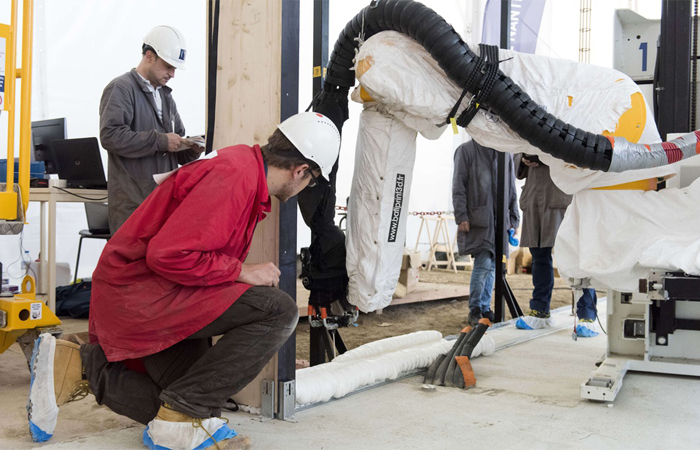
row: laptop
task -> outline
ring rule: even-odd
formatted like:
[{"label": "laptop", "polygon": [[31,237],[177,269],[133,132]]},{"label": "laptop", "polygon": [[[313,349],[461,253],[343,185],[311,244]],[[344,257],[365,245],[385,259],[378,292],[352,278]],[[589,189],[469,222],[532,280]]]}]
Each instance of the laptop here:
[{"label": "laptop", "polygon": [[52,141],[54,158],[59,179],[66,180],[67,186],[71,188],[100,189],[106,189],[107,183],[102,163],[98,141],[95,137],[59,140]]},{"label": "laptop", "polygon": [[91,234],[96,235],[110,234],[108,214],[108,207],[107,203],[87,202],[84,203],[87,218],[88,228]]}]

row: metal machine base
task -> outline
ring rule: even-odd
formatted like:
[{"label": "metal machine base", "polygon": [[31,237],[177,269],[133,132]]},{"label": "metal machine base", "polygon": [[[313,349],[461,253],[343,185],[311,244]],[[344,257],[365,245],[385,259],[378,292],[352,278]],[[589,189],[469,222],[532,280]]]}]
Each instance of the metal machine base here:
[{"label": "metal machine base", "polygon": [[639,292],[631,293],[608,291],[608,340],[606,358],[588,380],[581,384],[580,391],[581,398],[597,401],[613,402],[622,386],[625,373],[632,371],[700,377],[700,295],[700,277],[658,270],[651,272],[648,279],[640,280]]}]

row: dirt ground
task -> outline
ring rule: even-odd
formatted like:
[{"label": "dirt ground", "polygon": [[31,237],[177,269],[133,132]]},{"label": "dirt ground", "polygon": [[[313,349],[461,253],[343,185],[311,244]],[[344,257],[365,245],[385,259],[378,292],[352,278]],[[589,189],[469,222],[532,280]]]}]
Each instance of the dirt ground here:
[{"label": "dirt ground", "polygon": [[[385,338],[422,330],[438,330],[445,336],[456,334],[467,324],[468,301],[464,300],[447,299],[391,306],[384,309],[382,314],[372,313],[366,314],[360,313],[357,327],[341,328],[340,334],[348,349],[354,348],[366,343]],[[533,286],[531,274],[514,274],[506,277],[509,284],[521,308],[526,315],[529,311],[529,302]],[[445,270],[420,271],[420,282],[455,284],[469,284],[471,271],[460,271],[456,274]],[[297,328],[296,338],[297,360],[309,360],[309,324],[303,318]],[[552,299],[551,309],[572,304],[572,292],[561,278],[555,276],[555,284]],[[506,315],[510,317],[506,307]]]}]

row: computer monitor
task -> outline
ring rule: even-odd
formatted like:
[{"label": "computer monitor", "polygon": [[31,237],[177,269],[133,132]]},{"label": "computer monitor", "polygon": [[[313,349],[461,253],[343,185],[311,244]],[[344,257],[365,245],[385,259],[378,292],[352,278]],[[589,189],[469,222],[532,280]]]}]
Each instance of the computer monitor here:
[{"label": "computer monitor", "polygon": [[56,118],[58,119],[41,120],[32,122],[32,134],[33,154],[35,161],[45,161],[45,173],[57,173],[53,147],[53,141],[66,139],[66,123],[65,118]]}]

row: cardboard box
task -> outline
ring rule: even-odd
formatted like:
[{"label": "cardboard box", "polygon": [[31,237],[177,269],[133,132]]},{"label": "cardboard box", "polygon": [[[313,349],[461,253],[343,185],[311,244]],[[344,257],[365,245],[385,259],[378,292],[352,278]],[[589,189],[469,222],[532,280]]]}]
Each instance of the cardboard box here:
[{"label": "cardboard box", "polygon": [[401,273],[400,271],[399,281],[406,289],[406,293],[415,290],[419,281],[419,273],[422,263],[420,253],[404,249],[404,253],[402,258]]},{"label": "cardboard box", "polygon": [[529,248],[525,247],[520,248],[522,255],[522,261],[520,265],[524,268],[528,268],[532,266],[532,256],[530,252]]},{"label": "cardboard box", "polygon": [[[516,251],[511,252],[507,260],[506,265],[507,275],[511,275],[516,273],[516,267],[521,267],[522,257],[522,253],[519,247]],[[521,260],[519,265],[518,260]]]}]

